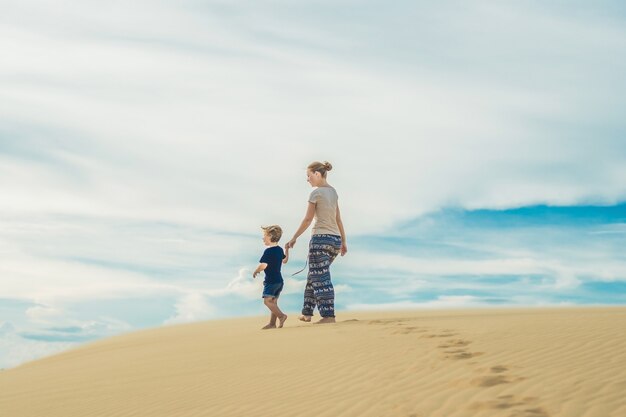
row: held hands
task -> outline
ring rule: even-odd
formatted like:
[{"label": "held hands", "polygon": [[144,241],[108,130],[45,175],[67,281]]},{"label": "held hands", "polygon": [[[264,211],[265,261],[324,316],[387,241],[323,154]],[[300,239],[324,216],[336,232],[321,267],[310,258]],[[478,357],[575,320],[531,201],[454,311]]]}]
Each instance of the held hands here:
[{"label": "held hands", "polygon": [[288,242],[287,242],[285,246],[287,250],[294,247],[296,242],[296,239],[293,239]]}]

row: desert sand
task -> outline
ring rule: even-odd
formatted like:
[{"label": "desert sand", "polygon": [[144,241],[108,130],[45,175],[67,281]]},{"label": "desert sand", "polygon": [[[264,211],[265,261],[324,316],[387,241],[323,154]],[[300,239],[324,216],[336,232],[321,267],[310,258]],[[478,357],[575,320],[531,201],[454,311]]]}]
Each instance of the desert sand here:
[{"label": "desert sand", "polygon": [[147,330],[103,340],[63,353],[0,372],[0,416],[5,417],[83,417],[274,416],[295,417],[380,416],[431,417],[437,416],[578,417],[626,417],[626,307],[595,308],[449,310],[451,311],[340,312],[337,324],[314,325],[302,323],[292,314],[283,329],[259,330],[266,320],[262,317],[205,322]]}]

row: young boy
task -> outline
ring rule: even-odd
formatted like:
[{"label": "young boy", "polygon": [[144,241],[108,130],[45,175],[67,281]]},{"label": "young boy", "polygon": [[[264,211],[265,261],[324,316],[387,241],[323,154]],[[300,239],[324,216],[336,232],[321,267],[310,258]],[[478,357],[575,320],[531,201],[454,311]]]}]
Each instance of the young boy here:
[{"label": "young boy", "polygon": [[278,318],[279,322],[278,328],[282,328],[288,316],[279,309],[277,302],[280,294],[283,288],[283,279],[281,273],[281,265],[288,262],[289,252],[289,248],[285,253],[278,243],[282,235],[282,229],[277,224],[272,226],[262,227],[263,232],[263,242],[268,247],[264,252],[259,262],[261,262],[253,273],[253,279],[262,271],[265,271],[265,276],[263,293],[262,297],[265,304],[271,312],[270,322],[261,329],[269,329],[276,328],[276,321]]}]

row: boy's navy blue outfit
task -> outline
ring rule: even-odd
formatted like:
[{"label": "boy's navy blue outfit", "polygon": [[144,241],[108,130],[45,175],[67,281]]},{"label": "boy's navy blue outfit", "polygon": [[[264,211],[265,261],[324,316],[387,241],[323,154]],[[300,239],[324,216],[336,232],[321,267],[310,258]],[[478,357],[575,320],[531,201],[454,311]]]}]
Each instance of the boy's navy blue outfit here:
[{"label": "boy's navy blue outfit", "polygon": [[282,260],[286,257],[283,250],[279,245],[266,248],[259,262],[268,264],[264,271],[265,273],[264,288],[262,297],[278,297],[283,289],[283,279],[281,273]]}]

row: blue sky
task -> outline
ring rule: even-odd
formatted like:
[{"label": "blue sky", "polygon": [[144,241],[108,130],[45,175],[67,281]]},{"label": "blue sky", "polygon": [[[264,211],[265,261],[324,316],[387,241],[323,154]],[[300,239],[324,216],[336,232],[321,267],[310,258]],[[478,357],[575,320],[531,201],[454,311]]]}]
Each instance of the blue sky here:
[{"label": "blue sky", "polygon": [[[313,160],[330,160],[335,167],[329,181],[338,189],[351,252],[333,266],[340,309],[437,308],[515,305],[625,304],[626,264],[622,251],[626,234],[626,127],[622,109],[626,107],[626,11],[620,2],[398,2],[310,1],[292,2],[160,1],[124,3],[27,1],[18,3],[0,1],[0,47],[4,57],[0,77],[0,367],[8,367],[88,341],[136,329],[206,319],[266,313],[259,300],[260,284],[249,277],[262,251],[259,226],[279,222],[290,236],[304,213],[309,191],[303,168]],[[289,277],[282,302],[291,312],[299,309],[304,276]],[[307,239],[302,237],[286,270],[288,275],[303,266]]]}]

